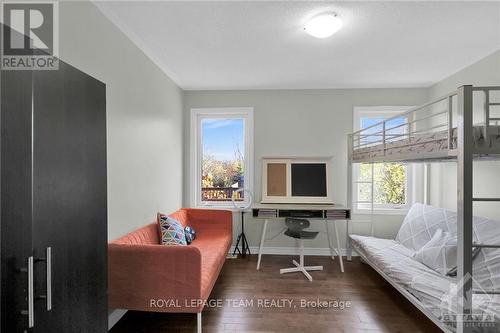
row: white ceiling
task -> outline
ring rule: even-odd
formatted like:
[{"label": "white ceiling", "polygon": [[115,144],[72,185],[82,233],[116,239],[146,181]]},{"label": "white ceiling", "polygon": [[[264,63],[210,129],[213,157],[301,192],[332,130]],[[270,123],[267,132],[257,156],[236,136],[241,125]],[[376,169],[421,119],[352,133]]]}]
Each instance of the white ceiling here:
[{"label": "white ceiling", "polygon": [[[183,89],[288,89],[382,87],[417,87],[428,86],[479,60],[500,48],[500,2],[377,2],[366,2],[256,1],[186,2],[158,1],[147,2],[114,1],[95,3],[98,7]],[[303,32],[303,25],[308,18],[323,11],[334,11],[344,19],[344,26],[338,33],[327,39],[316,39]]]}]

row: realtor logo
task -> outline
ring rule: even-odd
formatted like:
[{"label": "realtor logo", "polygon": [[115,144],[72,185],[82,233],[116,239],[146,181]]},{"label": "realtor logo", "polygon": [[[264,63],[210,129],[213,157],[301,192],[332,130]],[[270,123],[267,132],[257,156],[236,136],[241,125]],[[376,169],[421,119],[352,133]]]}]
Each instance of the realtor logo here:
[{"label": "realtor logo", "polygon": [[[474,279],[469,273],[460,280],[455,283],[451,283],[449,286],[448,296],[442,298],[442,305],[447,305],[447,310],[445,306],[441,312],[440,320],[449,325],[456,325],[460,322],[463,327],[471,327],[475,329],[496,328],[496,324],[495,319],[496,315],[494,310],[496,306],[495,300],[492,296],[493,292],[484,290],[479,282]],[[457,306],[459,300],[463,302],[469,302],[475,305],[470,312],[464,313],[457,313]],[[464,289],[469,290],[463,295]]]},{"label": "realtor logo", "polygon": [[2,1],[1,12],[2,27],[1,36],[1,70],[58,70],[58,6],[57,2],[8,2]]}]

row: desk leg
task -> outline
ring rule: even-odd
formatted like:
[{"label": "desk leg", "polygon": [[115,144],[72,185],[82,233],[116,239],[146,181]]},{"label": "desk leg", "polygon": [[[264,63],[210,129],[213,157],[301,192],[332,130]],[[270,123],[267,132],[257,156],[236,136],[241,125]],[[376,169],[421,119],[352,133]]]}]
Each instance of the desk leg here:
[{"label": "desk leg", "polygon": [[347,261],[352,261],[352,246],[349,234],[349,220],[346,220],[346,249]]},{"label": "desk leg", "polygon": [[340,247],[339,236],[337,226],[337,222],[338,221],[334,220],[334,227],[336,239],[337,247],[337,251],[339,259],[341,272],[343,273],[344,271],[343,260],[342,255],[340,251]]},{"label": "desk leg", "polygon": [[255,269],[259,270],[261,261],[262,252],[265,240],[266,232],[268,221],[269,220],[265,219],[264,222],[262,229],[258,255],[257,268]]},{"label": "desk leg", "polygon": [[328,243],[332,260],[336,259],[335,258],[333,246],[331,240],[331,238],[329,230],[329,225],[328,220],[325,220],[325,224],[326,232],[328,240]]}]

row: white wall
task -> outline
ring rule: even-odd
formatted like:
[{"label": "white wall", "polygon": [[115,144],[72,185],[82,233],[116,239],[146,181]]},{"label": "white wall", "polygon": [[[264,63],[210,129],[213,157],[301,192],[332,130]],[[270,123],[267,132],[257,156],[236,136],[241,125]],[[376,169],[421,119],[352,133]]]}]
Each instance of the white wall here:
[{"label": "white wall", "polygon": [[[450,92],[462,85],[488,86],[489,85],[500,86],[500,50],[491,55],[452,75],[429,88],[429,98],[435,98]],[[456,210],[457,186],[456,163],[440,163],[431,165],[430,179],[431,195],[431,204],[434,205]],[[500,161],[479,161],[474,163],[474,195],[480,197],[500,197]],[[500,220],[500,208],[497,203],[475,203],[475,209],[474,214]],[[479,111],[476,107],[475,114]]]},{"label": "white wall", "polygon": [[492,54],[461,70],[440,81],[429,88],[429,97],[432,98],[438,97],[456,89],[460,86],[469,84],[476,85],[500,85],[500,49]]},{"label": "white wall", "polygon": [[[347,134],[352,131],[353,106],[394,105],[419,105],[427,99],[427,89],[338,89],[336,90],[286,90],[248,91],[186,91],[184,102],[186,128],[189,128],[189,116],[191,107],[254,107],[254,171],[255,175],[254,186],[255,201],[259,203],[261,196],[261,158],[267,156],[333,156],[333,198],[336,203],[346,204],[347,172]],[[377,237],[395,237],[403,216],[379,216],[377,226]],[[258,244],[261,225],[260,221],[247,219],[246,230],[251,247]],[[294,246],[294,240],[281,236],[268,243],[270,247]],[[190,191],[194,185],[185,173],[185,206],[190,204]],[[185,165],[189,167],[190,136],[187,129],[185,136]],[[326,238],[322,235],[320,239],[305,246],[327,248]],[[283,224],[279,223],[271,226],[268,235],[272,236],[282,228]],[[353,231],[368,232],[368,225],[356,225]],[[315,225],[316,230],[324,230],[323,226]],[[343,229],[340,235],[345,235]]]},{"label": "white wall", "polygon": [[183,144],[182,91],[139,49],[90,2],[60,2],[60,55],[61,59],[106,83],[107,95],[108,211],[108,239],[114,239],[153,220],[157,211],[171,212],[182,206]]},{"label": "white wall", "polygon": [[[182,129],[189,128],[189,110],[193,107],[238,106],[253,106],[255,110],[255,199],[260,200],[261,167],[260,158],[267,155],[315,155],[334,156],[334,200],[339,203],[346,203],[346,135],[352,128],[352,106],[389,105],[415,105],[454,89],[462,84],[500,85],[500,51],[436,84],[428,89],[364,89],[264,91],[189,91],[184,93],[116,27],[106,19],[92,3],[85,2],[62,2],[60,6],[60,55],[63,60],[107,83],[109,239],[113,239],[152,220],[157,210],[169,212],[189,203],[191,184],[187,173],[190,142],[189,132]],[[455,209],[456,182],[453,164],[431,166],[431,203]],[[476,182],[477,194],[488,195],[500,188],[499,168],[489,162],[483,162],[476,169],[481,176]],[[402,216],[379,216],[377,225],[378,237],[393,237],[399,227]],[[250,220],[247,227],[251,245],[257,244],[261,223]],[[270,243],[274,246],[294,246],[288,239],[279,238]],[[485,209],[485,215],[494,215],[499,210]],[[317,242],[314,246],[325,247],[326,242]],[[270,234],[279,230],[279,225],[270,229]],[[363,225],[353,227],[362,232]]]}]

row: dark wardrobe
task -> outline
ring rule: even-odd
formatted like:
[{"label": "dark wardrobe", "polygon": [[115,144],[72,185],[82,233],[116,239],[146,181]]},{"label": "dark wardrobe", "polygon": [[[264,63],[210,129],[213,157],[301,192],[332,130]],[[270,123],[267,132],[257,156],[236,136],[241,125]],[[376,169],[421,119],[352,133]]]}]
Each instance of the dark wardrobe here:
[{"label": "dark wardrobe", "polygon": [[107,192],[106,161],[106,85],[60,60],[59,70],[19,71],[1,71],[1,145],[1,333],[22,332],[60,333],[87,332],[107,332]]}]

